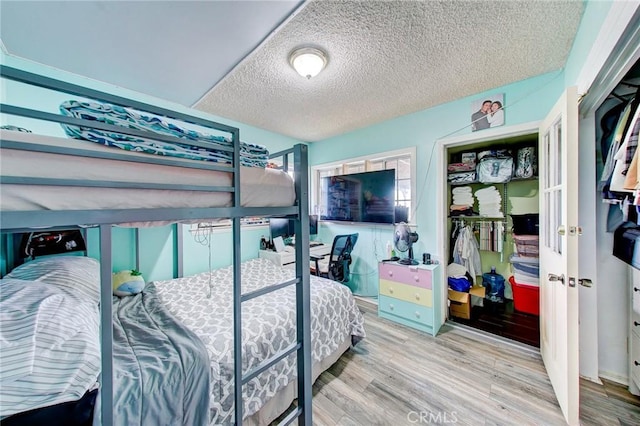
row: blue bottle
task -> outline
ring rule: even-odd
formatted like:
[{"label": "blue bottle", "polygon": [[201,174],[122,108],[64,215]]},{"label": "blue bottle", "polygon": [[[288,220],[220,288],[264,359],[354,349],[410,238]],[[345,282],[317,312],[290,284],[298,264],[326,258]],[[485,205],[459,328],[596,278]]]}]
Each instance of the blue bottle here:
[{"label": "blue bottle", "polygon": [[489,299],[490,301],[500,303],[504,302],[505,281],[504,277],[496,273],[495,267],[491,266],[491,272],[483,274],[483,285],[485,288],[485,298]]}]

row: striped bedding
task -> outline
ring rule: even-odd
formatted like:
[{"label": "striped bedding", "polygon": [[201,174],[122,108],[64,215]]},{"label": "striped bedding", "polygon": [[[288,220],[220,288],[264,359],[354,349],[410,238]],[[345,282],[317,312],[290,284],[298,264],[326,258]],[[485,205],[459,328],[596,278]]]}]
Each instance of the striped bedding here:
[{"label": "striped bedding", "polygon": [[[191,141],[209,142],[233,148],[233,141],[226,137],[207,134],[188,128],[188,124],[125,107],[94,101],[85,101],[69,100],[61,104],[59,109],[62,114],[67,116],[140,130],[153,132],[158,134],[177,137],[184,140],[184,144],[173,144],[116,133],[88,128],[61,124],[68,136],[78,139],[82,139],[126,150],[196,160],[209,161],[224,164],[232,164],[232,153],[199,147],[189,143]],[[267,164],[269,154],[264,146],[249,143],[241,142],[240,151],[240,161],[242,166],[265,168]]]},{"label": "striped bedding", "polygon": [[56,287],[41,281],[30,281],[9,278],[0,280],[0,386],[0,418],[27,410],[77,400],[96,385],[100,369],[99,324],[98,305],[88,300],[74,297]]},{"label": "striped bedding", "polygon": [[[0,418],[12,424],[23,424],[36,417],[43,421],[67,412],[60,407],[64,404],[82,405],[81,399],[97,387],[100,370],[99,308],[100,266],[96,259],[77,256],[53,256],[36,259],[19,266],[0,281]],[[209,362],[206,350],[197,337],[173,318],[149,286],[143,293],[126,298],[113,297],[114,419],[122,425],[168,424],[205,425],[209,417]],[[92,401],[82,413],[82,417],[94,415],[94,424],[100,424],[99,398],[95,410],[91,409]],[[78,412],[74,412],[57,424],[77,421]]]}]

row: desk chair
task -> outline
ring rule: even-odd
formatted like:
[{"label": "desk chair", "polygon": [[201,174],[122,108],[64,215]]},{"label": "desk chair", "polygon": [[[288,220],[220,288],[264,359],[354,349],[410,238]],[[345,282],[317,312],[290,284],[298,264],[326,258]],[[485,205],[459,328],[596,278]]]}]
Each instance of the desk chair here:
[{"label": "desk chair", "polygon": [[332,280],[344,283],[348,282],[350,277],[349,265],[351,264],[351,253],[357,241],[359,233],[344,235],[338,235],[334,238],[330,255],[324,256],[319,256],[311,255],[311,272],[316,275],[328,278]]}]

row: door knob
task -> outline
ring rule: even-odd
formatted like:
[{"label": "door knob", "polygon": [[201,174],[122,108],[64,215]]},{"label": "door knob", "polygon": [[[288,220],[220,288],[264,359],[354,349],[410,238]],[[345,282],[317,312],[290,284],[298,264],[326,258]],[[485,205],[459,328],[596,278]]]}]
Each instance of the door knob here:
[{"label": "door knob", "polygon": [[590,288],[593,286],[592,280],[584,278],[578,280],[579,284],[585,287]]},{"label": "door knob", "polygon": [[552,282],[560,281],[564,286],[565,280],[564,274],[559,275],[549,273],[548,276],[548,280]]},{"label": "door knob", "polygon": [[564,236],[566,234],[566,230],[564,225],[559,225],[557,229],[557,234],[561,236]]}]

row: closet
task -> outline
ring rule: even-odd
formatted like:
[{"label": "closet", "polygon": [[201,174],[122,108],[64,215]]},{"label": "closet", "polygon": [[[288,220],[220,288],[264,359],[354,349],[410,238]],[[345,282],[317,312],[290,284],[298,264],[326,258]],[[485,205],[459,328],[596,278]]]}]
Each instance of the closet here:
[{"label": "closet", "polygon": [[[538,133],[532,131],[526,134],[454,146],[446,149],[447,175],[446,190],[447,207],[446,232],[448,244],[446,263],[463,264],[473,281],[472,288],[484,288],[485,297],[467,296],[470,307],[469,313],[461,315],[453,308],[449,313],[449,318],[456,322],[536,347],[539,346],[538,288],[537,265],[538,241],[538,204],[537,153]],[[451,289],[457,276],[463,275],[456,266],[455,271],[447,274]],[[456,293],[451,293],[449,303],[457,308]]]},{"label": "closet", "polygon": [[[640,126],[640,110],[638,106],[640,99],[640,60],[624,76],[598,108],[595,113],[596,131],[596,174],[598,195],[597,224],[599,277],[608,276],[606,287],[599,287],[598,311],[604,316],[600,323],[602,329],[607,328],[609,332],[601,337],[600,347],[607,345],[611,347],[626,341],[628,350],[615,358],[603,351],[600,355],[601,369],[606,372],[611,371],[620,357],[627,355],[629,391],[640,396],[640,245],[636,246],[636,236],[640,234],[640,222],[637,217],[640,206],[638,179],[639,174],[635,165],[640,158],[636,149],[637,141],[637,131]],[[606,315],[620,306],[624,306],[625,315]]]}]

